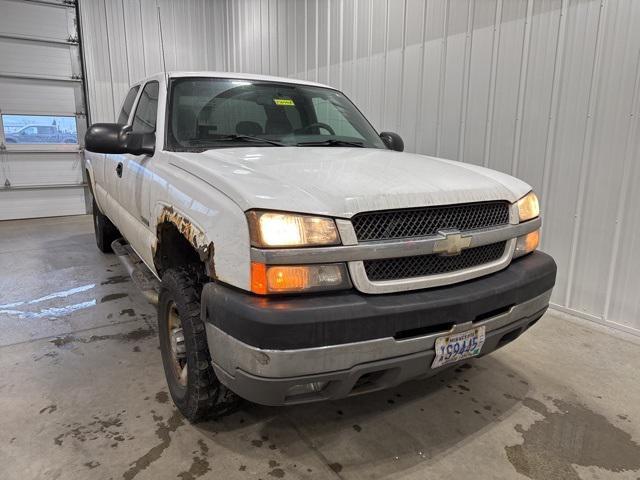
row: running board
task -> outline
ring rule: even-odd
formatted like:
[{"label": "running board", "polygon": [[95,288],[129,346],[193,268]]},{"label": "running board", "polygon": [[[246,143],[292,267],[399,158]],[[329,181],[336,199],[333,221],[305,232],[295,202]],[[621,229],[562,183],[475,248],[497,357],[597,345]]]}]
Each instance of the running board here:
[{"label": "running board", "polygon": [[159,281],[125,240],[121,238],[114,241],[111,245],[112,249],[132,279],[134,283],[140,290],[147,300],[153,305],[157,305],[160,287]]}]

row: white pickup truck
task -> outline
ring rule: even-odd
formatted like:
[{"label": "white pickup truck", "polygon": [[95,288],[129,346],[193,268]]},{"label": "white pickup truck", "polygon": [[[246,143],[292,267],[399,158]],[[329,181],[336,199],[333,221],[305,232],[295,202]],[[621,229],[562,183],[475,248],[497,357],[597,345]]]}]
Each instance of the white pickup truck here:
[{"label": "white pickup truck", "polygon": [[547,309],[556,274],[554,259],[537,250],[541,223],[538,200],[527,184],[508,175],[472,165],[404,152],[402,140],[396,133],[378,133],[342,92],[328,86],[291,79],[231,73],[177,72],[155,75],[131,87],[116,124],[93,124],[86,134],[86,168],[93,196],[97,245],[104,253],[114,249],[146,292],[157,293],[160,346],[169,389],[176,406],[191,421],[229,411],[240,397],[262,404],[284,405],[345,397],[387,388],[411,379],[427,377],[468,358],[489,353],[516,338],[538,320]]}]

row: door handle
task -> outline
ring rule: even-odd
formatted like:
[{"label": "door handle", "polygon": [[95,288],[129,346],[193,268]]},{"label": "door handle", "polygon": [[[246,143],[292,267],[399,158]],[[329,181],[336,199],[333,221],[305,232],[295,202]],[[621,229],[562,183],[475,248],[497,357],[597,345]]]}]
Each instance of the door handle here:
[{"label": "door handle", "polygon": [[120,179],[122,176],[123,170],[123,166],[122,162],[120,162],[117,164],[116,171],[117,175]]}]

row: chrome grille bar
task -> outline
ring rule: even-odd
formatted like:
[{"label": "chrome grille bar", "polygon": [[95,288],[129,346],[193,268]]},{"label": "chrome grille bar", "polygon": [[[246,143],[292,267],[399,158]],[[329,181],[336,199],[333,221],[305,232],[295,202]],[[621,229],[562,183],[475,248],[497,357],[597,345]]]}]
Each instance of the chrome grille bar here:
[{"label": "chrome grille bar", "polygon": [[[278,265],[318,263],[347,262],[433,254],[436,243],[446,238],[441,233],[424,238],[360,243],[356,245],[346,245],[327,247],[276,249],[267,249],[251,248],[251,260],[267,264]],[[537,218],[530,221],[518,224],[510,224],[495,228],[462,232],[471,236],[470,248],[477,247],[511,239],[539,229],[541,225],[541,219]]]}]

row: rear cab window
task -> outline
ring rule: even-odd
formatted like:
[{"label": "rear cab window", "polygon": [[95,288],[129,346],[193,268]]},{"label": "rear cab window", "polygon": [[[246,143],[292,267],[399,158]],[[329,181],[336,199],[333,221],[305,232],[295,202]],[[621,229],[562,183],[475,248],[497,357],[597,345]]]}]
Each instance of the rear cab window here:
[{"label": "rear cab window", "polygon": [[131,111],[139,89],[139,86],[133,86],[129,91],[124,101],[122,108],[118,117],[117,123],[123,125],[127,125]]},{"label": "rear cab window", "polygon": [[146,84],[140,96],[136,109],[132,125],[132,131],[139,133],[152,133],[156,131],[157,111],[159,88],[159,84],[157,81],[153,81]]}]

